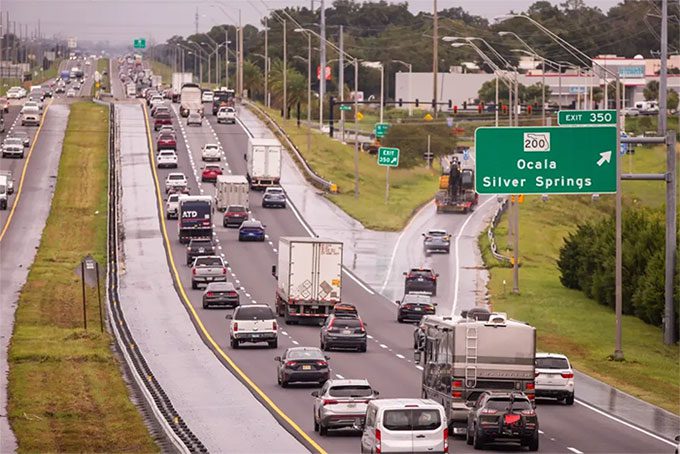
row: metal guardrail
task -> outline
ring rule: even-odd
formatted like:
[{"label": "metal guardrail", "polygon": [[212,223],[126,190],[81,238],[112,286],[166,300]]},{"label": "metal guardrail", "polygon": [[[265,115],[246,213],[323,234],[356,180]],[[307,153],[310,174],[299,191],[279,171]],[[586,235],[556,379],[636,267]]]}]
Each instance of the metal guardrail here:
[{"label": "metal guardrail", "polygon": [[333,192],[337,192],[337,186],[333,183],[316,174],[306,161],[300,151],[294,144],[283,128],[267,113],[254,103],[244,100],[243,104],[253,109],[263,117],[269,124],[275,135],[283,138],[288,149],[293,152],[294,155],[304,170],[308,179],[316,186],[326,191]]},{"label": "metal guardrail", "polygon": [[157,380],[136,343],[124,317],[118,294],[119,283],[118,278],[119,264],[118,257],[120,249],[119,244],[119,213],[122,209],[118,203],[121,190],[119,186],[119,168],[117,148],[119,128],[117,126],[114,104],[98,101],[97,104],[108,105],[110,110],[109,153],[109,194],[107,235],[108,239],[107,256],[107,311],[110,329],[116,340],[117,350],[125,360],[126,368],[144,399],[146,408],[150,409],[156,424],[160,427],[171,446],[172,450],[184,453],[202,453],[208,451],[174,408],[169,398]]},{"label": "metal guardrail", "polygon": [[495,213],[489,226],[487,231],[487,235],[489,240],[491,252],[494,257],[495,258],[500,261],[503,262],[511,263],[511,258],[505,256],[499,253],[498,252],[496,243],[495,238],[494,230],[497,226],[503,213],[507,210],[508,205],[508,201],[506,197],[499,205]]}]

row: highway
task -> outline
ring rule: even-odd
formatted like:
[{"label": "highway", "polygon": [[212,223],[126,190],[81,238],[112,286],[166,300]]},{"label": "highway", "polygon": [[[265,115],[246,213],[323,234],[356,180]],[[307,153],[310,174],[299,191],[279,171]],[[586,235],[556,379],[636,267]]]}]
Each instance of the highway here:
[{"label": "highway", "polygon": [[[176,221],[166,221],[171,255],[178,272],[181,284],[206,331],[216,340],[220,348],[293,420],[312,438],[329,452],[357,452],[359,439],[355,434],[334,434],[321,438],[312,430],[312,399],[309,394],[315,388],[304,387],[280,388],[276,383],[273,357],[280,354],[285,348],[300,345],[319,346],[319,328],[314,326],[280,326],[279,349],[273,350],[257,346],[232,350],[228,345],[226,311],[201,309],[201,290],[191,290],[189,271],[185,265],[184,248],[176,239]],[[334,376],[348,378],[367,378],[381,393],[381,397],[416,397],[420,395],[420,371],[412,362],[412,340],[413,326],[397,324],[396,307],[393,302],[368,289],[345,274],[343,278],[343,299],[357,306],[371,337],[367,353],[331,352],[329,356]],[[262,221],[266,226],[268,237],[264,243],[238,243],[236,230],[222,228],[218,212],[214,220],[219,251],[228,261],[232,280],[241,287],[241,304],[262,303],[273,304],[276,284],[270,273],[271,265],[276,263],[278,237],[310,234],[293,209],[262,209],[259,205],[261,194],[251,193],[252,217]],[[668,444],[579,405],[571,407],[547,403],[538,405],[541,430],[541,452],[668,452]],[[226,173],[245,174],[244,154],[248,137],[239,125],[218,125],[209,113],[203,127],[188,127],[175,116],[175,126],[178,130],[179,170],[188,176],[192,193],[213,194],[213,184],[200,183],[201,160],[200,149],[206,143],[221,142],[225,159],[222,164]],[[446,280],[454,274],[455,260],[452,256],[431,256],[430,261]],[[461,216],[441,216],[439,225],[454,233],[465,219]],[[453,294],[445,292],[438,296],[440,313],[452,309]],[[454,440],[451,449],[458,452],[472,452],[462,440]],[[160,186],[168,173],[174,170],[157,170]],[[420,242],[409,241],[409,247],[420,247]],[[401,273],[402,269],[395,269],[392,273]]]}]

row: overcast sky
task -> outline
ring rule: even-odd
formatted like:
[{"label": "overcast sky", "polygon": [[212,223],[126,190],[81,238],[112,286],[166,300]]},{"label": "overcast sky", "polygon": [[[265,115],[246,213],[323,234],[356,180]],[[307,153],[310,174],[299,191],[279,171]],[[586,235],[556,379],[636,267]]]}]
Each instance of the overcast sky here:
[{"label": "overcast sky", "polygon": [[[150,42],[161,42],[174,35],[188,35],[195,31],[195,14],[198,7],[199,21],[199,31],[205,31],[217,24],[237,22],[240,8],[243,23],[258,24],[268,7],[274,9],[286,6],[310,6],[310,0],[224,0],[220,1],[200,0],[0,0],[0,6],[4,23],[8,11],[11,20],[28,25],[29,31],[37,27],[39,20],[43,35],[51,36],[56,35],[63,37],[74,36],[81,40],[108,41],[112,44],[130,43],[134,37],[145,37]],[[490,18],[512,11],[523,11],[536,0],[438,0],[438,8],[443,9],[459,6],[473,14]],[[408,2],[412,11],[432,9],[432,0],[412,0]],[[620,1],[616,0],[585,0],[586,4],[600,7],[605,12]],[[229,14],[229,17],[216,7],[218,2]],[[564,0],[549,0],[556,5]],[[332,0],[326,0],[327,5],[332,4]]]}]

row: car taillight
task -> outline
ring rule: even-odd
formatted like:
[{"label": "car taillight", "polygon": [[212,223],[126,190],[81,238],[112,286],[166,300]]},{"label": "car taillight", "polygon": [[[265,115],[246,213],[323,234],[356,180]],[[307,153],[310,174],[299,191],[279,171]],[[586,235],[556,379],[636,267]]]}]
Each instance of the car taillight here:
[{"label": "car taillight", "polygon": [[533,390],[535,389],[535,385],[534,382],[529,382],[528,384],[527,382],[525,389],[529,390]]},{"label": "car taillight", "polygon": [[275,332],[277,329],[277,325],[276,321],[273,321],[272,324],[272,328]]},{"label": "car taillight", "polygon": [[537,377],[541,374],[539,372],[535,372],[535,377]]},{"label": "car taillight", "polygon": [[360,330],[362,333],[365,332],[365,328],[362,320],[361,319],[359,320],[360,324]]},{"label": "car taillight", "polygon": [[405,310],[406,309],[413,309],[414,306],[411,304],[407,304],[403,306]]},{"label": "car taillight", "polygon": [[462,392],[460,391],[453,391],[452,393],[452,397],[455,398],[462,398]]},{"label": "car taillight", "polygon": [[213,292],[208,292],[207,291],[206,296],[211,297],[213,296]]},{"label": "car taillight", "polygon": [[452,383],[452,387],[455,388],[462,388],[463,386],[463,381],[461,380],[453,380]]},{"label": "car taillight", "polygon": [[574,377],[574,374],[572,373],[562,373],[561,376],[566,379],[570,379]]},{"label": "car taillight", "polygon": [[381,434],[380,430],[376,428],[375,431],[375,441],[376,439],[375,452],[378,454],[382,453],[381,448]]},{"label": "car taillight", "polygon": [[316,360],[316,364],[321,367],[327,367],[328,365],[329,364],[325,361],[321,360],[317,361]]},{"label": "car taillight", "polygon": [[238,324],[239,323],[235,322],[233,324],[233,331],[236,332],[238,331]]},{"label": "car taillight", "polygon": [[195,275],[196,275],[197,270],[194,268],[192,270],[192,274]]},{"label": "car taillight", "polygon": [[479,413],[487,415],[493,415],[498,413],[498,411],[494,409],[489,408],[485,408]]},{"label": "car taillight", "polygon": [[324,407],[326,405],[338,404],[338,402],[337,400],[329,399],[324,399],[323,403]]},{"label": "car taillight", "polygon": [[230,291],[226,294],[228,294],[228,296],[234,297],[238,295],[238,293],[234,291]]},{"label": "car taillight", "polygon": [[188,247],[186,248],[187,252],[191,252],[191,247]]},{"label": "car taillight", "polygon": [[227,271],[226,267],[223,267],[222,270],[222,274],[226,274],[227,272]]},{"label": "car taillight", "polygon": [[522,415],[529,416],[536,416],[536,414],[534,410],[533,409],[531,410],[522,410],[521,413]]},{"label": "car taillight", "polygon": [[295,361],[287,361],[285,364],[286,367],[293,367],[297,365],[297,362]]},{"label": "car taillight", "polygon": [[444,453],[448,453],[449,452],[448,439],[449,434],[448,431],[448,427],[445,427],[443,433],[443,451]]}]

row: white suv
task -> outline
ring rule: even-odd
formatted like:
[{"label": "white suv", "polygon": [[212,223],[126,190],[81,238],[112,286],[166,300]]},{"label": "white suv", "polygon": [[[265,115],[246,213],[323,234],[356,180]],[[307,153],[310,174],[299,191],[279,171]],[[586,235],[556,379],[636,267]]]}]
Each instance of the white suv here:
[{"label": "white suv", "polygon": [[168,175],[165,181],[165,190],[166,194],[172,190],[183,190],[187,185],[187,179],[183,173],[175,172],[168,174]]},{"label": "white suv", "polygon": [[233,315],[227,315],[226,318],[231,320],[229,328],[229,334],[231,347],[235,349],[239,347],[241,343],[248,342],[252,343],[267,342],[270,348],[277,348],[278,344],[278,326],[276,321],[276,317],[272,309],[267,305],[243,305],[236,308]]},{"label": "white suv", "polygon": [[553,353],[536,353],[535,360],[535,393],[536,397],[551,397],[560,400],[564,400],[567,405],[573,405],[574,401],[574,374],[569,361],[565,355]]},{"label": "white suv", "polygon": [[176,154],[174,150],[160,150],[157,155],[157,167],[160,168],[164,167],[177,168],[178,163],[178,159]]},{"label": "white suv", "polygon": [[357,421],[363,423],[369,401],[378,397],[379,392],[373,389],[366,379],[332,379],[325,382],[321,390],[312,392],[314,399],[313,417],[314,421],[314,429],[322,436],[326,436],[329,429],[352,428]]},{"label": "white suv", "polygon": [[235,124],[236,120],[236,113],[234,107],[221,107],[217,113],[217,123],[228,123]]},{"label": "white suv", "polygon": [[221,150],[219,144],[205,144],[202,149],[202,161],[221,161]]},{"label": "white suv", "polygon": [[175,219],[178,217],[179,207],[179,194],[170,194],[167,199],[166,204],[166,215],[167,219]]}]

